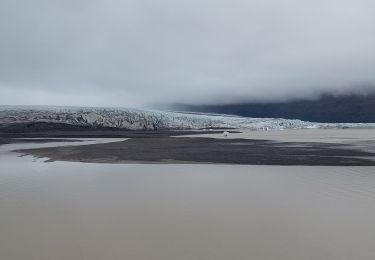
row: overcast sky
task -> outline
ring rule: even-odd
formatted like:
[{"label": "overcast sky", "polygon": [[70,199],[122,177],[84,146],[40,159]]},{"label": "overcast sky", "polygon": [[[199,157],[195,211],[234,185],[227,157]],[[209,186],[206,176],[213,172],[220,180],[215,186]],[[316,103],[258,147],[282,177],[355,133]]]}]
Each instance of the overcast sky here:
[{"label": "overcast sky", "polygon": [[312,97],[322,92],[356,92],[375,89],[375,0],[146,0],[0,0],[0,104],[39,104],[101,106],[139,106],[157,103],[169,103],[180,102],[196,104],[228,103],[258,100],[281,100],[299,97]]}]

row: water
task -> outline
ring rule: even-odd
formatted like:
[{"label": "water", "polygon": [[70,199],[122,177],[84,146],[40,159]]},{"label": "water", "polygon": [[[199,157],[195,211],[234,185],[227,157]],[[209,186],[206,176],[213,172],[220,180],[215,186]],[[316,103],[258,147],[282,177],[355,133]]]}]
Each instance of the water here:
[{"label": "water", "polygon": [[124,259],[155,260],[176,259],[180,260],[203,259],[262,259],[273,260],[330,259],[375,260],[375,167],[308,167],[196,165],[108,164],[61,162],[44,163],[28,156],[22,157],[10,152],[17,145],[0,145],[0,259],[8,260],[31,259],[39,260],[80,259]]}]

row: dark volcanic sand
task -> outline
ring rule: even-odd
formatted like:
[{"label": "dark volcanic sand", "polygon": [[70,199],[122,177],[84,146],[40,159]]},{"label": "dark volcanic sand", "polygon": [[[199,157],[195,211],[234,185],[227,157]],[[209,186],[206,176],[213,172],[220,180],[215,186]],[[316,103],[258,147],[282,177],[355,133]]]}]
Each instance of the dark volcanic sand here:
[{"label": "dark volcanic sand", "polygon": [[[0,141],[3,137],[4,139],[15,138],[139,138],[137,137],[145,138],[149,138],[164,137],[184,135],[205,134],[222,133],[224,130],[210,131],[202,131],[180,130],[174,130],[142,131],[119,130],[109,129],[102,129],[94,130],[88,129],[90,130],[67,130],[65,131],[61,130],[47,131],[25,132],[2,132],[0,129]],[[234,131],[230,130],[229,133],[239,133],[239,131]]]},{"label": "dark volcanic sand", "polygon": [[[42,148],[20,151],[24,153],[39,157],[48,157],[52,161],[69,161],[115,163],[127,162],[188,163],[214,163],[237,164],[276,165],[311,165],[334,166],[375,166],[375,162],[367,157],[374,157],[375,154],[358,150],[348,149],[345,145],[321,143],[308,143],[274,142],[266,140],[224,139],[217,139],[197,137],[170,137],[165,133],[147,133],[140,133],[134,134],[133,138],[122,142],[69,147]],[[170,132],[170,135],[175,135],[175,132]]]},{"label": "dark volcanic sand", "polygon": [[50,139],[46,138],[40,139],[27,139],[19,138],[15,139],[11,138],[4,138],[0,137],[0,145],[4,144],[21,143],[40,143],[59,142],[80,142],[80,140],[64,139]]}]

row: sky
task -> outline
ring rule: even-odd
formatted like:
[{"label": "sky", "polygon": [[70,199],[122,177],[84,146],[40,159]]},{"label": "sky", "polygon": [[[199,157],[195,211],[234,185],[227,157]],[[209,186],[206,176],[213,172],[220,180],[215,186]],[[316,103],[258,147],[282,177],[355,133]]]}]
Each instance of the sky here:
[{"label": "sky", "polygon": [[223,104],[255,101],[259,102],[280,101],[298,98],[313,98],[322,93],[332,93],[336,94],[372,92],[375,88],[375,0],[365,0],[182,0],[0,0],[0,104],[105,106],[137,107],[158,104],[182,103],[193,104]]}]

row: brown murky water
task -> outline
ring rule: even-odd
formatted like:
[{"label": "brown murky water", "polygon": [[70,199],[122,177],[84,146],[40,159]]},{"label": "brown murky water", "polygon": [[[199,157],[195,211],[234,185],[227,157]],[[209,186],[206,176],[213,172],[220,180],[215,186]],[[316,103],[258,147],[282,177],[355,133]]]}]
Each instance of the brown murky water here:
[{"label": "brown murky water", "polygon": [[9,152],[12,146],[0,146],[0,208],[0,259],[8,260],[33,259],[37,260],[84,259],[90,260],[115,259],[160,260],[173,259],[183,260],[200,259],[224,260],[233,259],[292,260],[311,259],[375,260],[375,167],[297,167],[208,165],[171,165],[133,164],[129,165],[91,164],[63,162],[44,163]]}]

